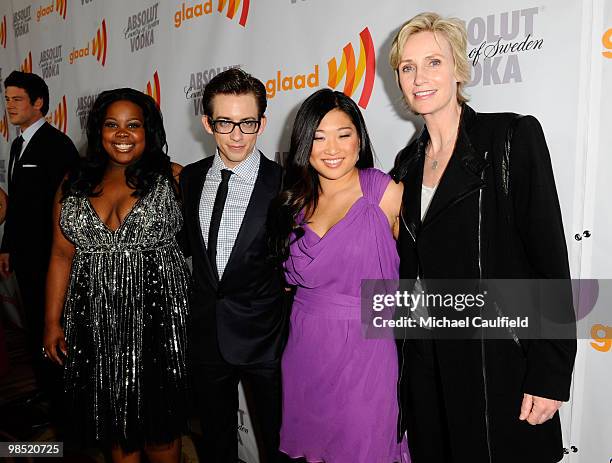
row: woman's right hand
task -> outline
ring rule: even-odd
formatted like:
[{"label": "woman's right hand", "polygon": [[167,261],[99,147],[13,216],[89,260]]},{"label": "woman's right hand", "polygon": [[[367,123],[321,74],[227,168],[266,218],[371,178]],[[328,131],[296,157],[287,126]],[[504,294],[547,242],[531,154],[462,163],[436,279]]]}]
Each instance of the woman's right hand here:
[{"label": "woman's right hand", "polygon": [[45,352],[49,359],[60,365],[64,364],[59,352],[60,350],[64,357],[67,357],[67,348],[64,335],[64,332],[62,328],[59,324],[53,324],[51,325],[45,325],[43,344]]}]

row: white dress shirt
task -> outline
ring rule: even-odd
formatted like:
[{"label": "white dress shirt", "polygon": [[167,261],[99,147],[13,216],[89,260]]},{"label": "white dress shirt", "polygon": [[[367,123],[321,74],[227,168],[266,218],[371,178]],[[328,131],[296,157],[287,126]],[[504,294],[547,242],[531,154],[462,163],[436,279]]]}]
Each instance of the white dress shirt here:
[{"label": "white dress shirt", "polygon": [[206,176],[199,206],[199,216],[203,238],[206,245],[208,245],[208,237],[213,206],[217,190],[221,182],[221,170],[226,169],[233,172],[229,179],[228,192],[218,232],[216,261],[219,277],[221,278],[228,261],[242,223],[257,177],[260,164],[260,154],[258,150],[254,150],[244,161],[232,168],[226,167],[217,151],[213,163]]},{"label": "white dress shirt", "polygon": [[24,140],[21,151],[20,156],[23,154],[29,142],[34,135],[38,130],[46,121],[44,117],[42,117],[32,124],[21,133]]}]

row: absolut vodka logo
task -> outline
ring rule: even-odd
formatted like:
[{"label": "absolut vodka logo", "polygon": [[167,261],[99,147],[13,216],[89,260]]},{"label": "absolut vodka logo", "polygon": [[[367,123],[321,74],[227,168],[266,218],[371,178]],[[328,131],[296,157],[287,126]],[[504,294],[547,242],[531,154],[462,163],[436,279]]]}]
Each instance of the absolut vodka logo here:
[{"label": "absolut vodka logo", "polygon": [[86,94],[78,97],[77,102],[76,115],[79,120],[80,124],[81,131],[85,131],[89,114],[90,111],[98,95],[99,94]]},{"label": "absolut vodka logo", "polygon": [[62,45],[59,45],[43,50],[40,55],[39,66],[43,78],[46,79],[53,77],[59,76],[60,72],[60,64],[63,60]]},{"label": "absolut vodka logo", "polygon": [[484,86],[522,82],[523,78],[520,63],[520,56],[526,53],[537,52],[543,48],[544,39],[537,36],[535,26],[539,12],[538,7],[523,9],[489,15],[485,17],[474,17],[466,23],[468,42],[468,56],[473,66],[473,76],[469,86],[483,85]]},{"label": "absolut vodka logo", "polygon": [[192,101],[194,114],[196,116],[203,115],[202,102],[202,93],[204,88],[213,77],[222,72],[232,68],[239,68],[242,66],[238,64],[234,65],[228,65],[194,72],[190,74],[189,80],[189,84],[184,86],[183,90],[185,95],[185,98]]},{"label": "absolut vodka logo", "polygon": [[31,20],[31,5],[17,11],[13,13],[13,28],[15,33],[15,37],[19,37],[29,33],[29,24]]},{"label": "absolut vodka logo", "polygon": [[151,46],[155,43],[155,30],[159,24],[158,9],[159,3],[157,3],[135,14],[129,16],[127,20],[127,25],[124,31],[124,38],[130,42],[130,49],[132,53]]}]

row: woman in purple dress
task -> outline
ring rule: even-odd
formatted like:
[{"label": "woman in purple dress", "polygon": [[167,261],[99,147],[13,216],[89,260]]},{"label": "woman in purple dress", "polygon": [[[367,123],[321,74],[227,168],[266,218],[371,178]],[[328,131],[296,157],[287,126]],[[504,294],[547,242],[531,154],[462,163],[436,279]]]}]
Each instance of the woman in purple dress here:
[{"label": "woman in purple dress", "polygon": [[360,287],[362,279],[397,279],[399,261],[394,238],[403,188],[384,173],[373,168],[373,153],[364,120],[356,104],[342,93],[324,89],[311,95],[298,111],[293,129],[284,188],[273,211],[273,251],[284,263],[288,283],[297,287],[291,314],[289,338],[282,361],[283,389],[283,413],[281,435],[281,450],[292,458],[304,458],[309,462],[344,463],[389,463],[403,461],[397,438],[398,405],[396,392],[398,375],[396,344],[393,339],[366,339],[363,334],[360,312]]}]

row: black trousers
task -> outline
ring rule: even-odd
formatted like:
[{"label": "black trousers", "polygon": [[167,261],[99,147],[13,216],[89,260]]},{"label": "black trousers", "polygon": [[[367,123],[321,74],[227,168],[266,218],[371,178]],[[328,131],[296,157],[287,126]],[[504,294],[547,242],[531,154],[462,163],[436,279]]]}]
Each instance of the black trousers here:
[{"label": "black trousers", "polygon": [[453,462],[450,446],[450,431],[447,425],[446,413],[437,361],[436,352],[432,341],[408,340],[409,350],[404,360],[404,371],[405,377],[400,395],[402,411],[406,418],[408,442],[412,463],[426,463]]},{"label": "black trousers", "polygon": [[41,270],[41,266],[35,264],[30,261],[31,265],[21,259],[13,265],[20,291],[26,319],[26,331],[28,348],[31,358],[31,362],[38,390],[44,393],[50,404],[50,419],[56,426],[61,424],[61,408],[63,385],[63,368],[42,356],[44,326],[45,296],[46,272]]},{"label": "black trousers", "polygon": [[239,424],[238,419],[238,383],[242,381],[253,427],[258,444],[261,463],[273,463],[278,462],[281,418],[281,385],[280,360],[270,363],[241,366],[226,364],[193,364],[193,373],[195,385],[194,393],[198,409],[203,435],[203,443],[200,456],[203,462],[226,463],[235,463],[238,459],[237,429]]}]

